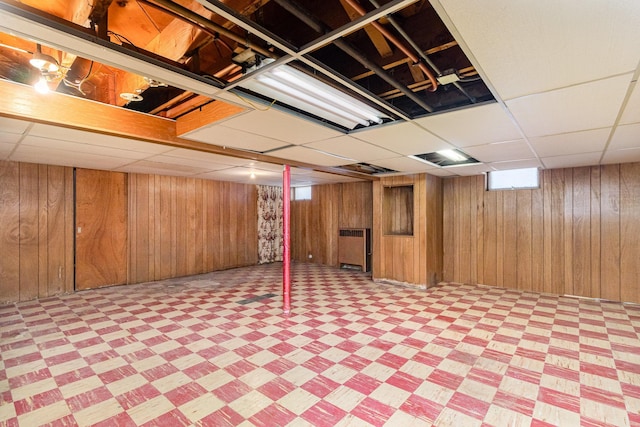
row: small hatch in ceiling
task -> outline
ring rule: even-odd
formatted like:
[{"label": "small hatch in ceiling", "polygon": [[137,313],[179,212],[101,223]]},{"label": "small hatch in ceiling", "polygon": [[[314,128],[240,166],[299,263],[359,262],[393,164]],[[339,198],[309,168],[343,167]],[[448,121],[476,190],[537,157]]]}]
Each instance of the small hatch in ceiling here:
[{"label": "small hatch in ceiling", "polygon": [[386,173],[394,173],[398,171],[379,166],[366,163],[358,163],[354,164],[344,165],[339,168],[366,174],[371,175]]},{"label": "small hatch in ceiling", "polygon": [[469,164],[480,163],[478,160],[456,149],[449,150],[440,150],[440,151],[410,156],[418,160],[422,160],[442,167],[464,165]]}]

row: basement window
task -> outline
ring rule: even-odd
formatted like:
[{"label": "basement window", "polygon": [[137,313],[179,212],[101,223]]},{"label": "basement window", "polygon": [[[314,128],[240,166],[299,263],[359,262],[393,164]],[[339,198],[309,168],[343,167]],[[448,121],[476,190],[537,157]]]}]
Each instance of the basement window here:
[{"label": "basement window", "polygon": [[304,186],[302,187],[296,187],[292,188],[292,200],[311,200],[312,191],[311,186]]},{"label": "basement window", "polygon": [[520,169],[494,171],[488,172],[487,185],[487,190],[502,190],[525,189],[535,189],[539,188],[539,170],[536,168],[526,168]]}]

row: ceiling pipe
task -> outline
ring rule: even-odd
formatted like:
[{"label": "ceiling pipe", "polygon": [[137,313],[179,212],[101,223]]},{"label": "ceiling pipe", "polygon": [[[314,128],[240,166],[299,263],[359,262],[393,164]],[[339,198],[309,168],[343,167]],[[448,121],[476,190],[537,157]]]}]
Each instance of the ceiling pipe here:
[{"label": "ceiling pipe", "polygon": [[227,29],[196,13],[170,0],[136,0],[140,3],[146,4],[164,11],[179,19],[186,20],[193,24],[195,24],[213,36],[222,35],[238,43],[243,46],[250,48],[254,51],[263,55],[274,59],[278,59],[277,55],[258,45],[249,41],[245,37]]},{"label": "ceiling pipe", "polygon": [[[385,17],[394,28],[409,44],[418,54],[438,75],[442,74],[439,69],[428,56],[415,42],[406,32],[393,16],[390,14]],[[475,98],[468,94],[468,93],[457,81],[452,84],[473,103],[477,102]],[[376,0],[369,0],[374,7],[379,8],[380,6]]]},{"label": "ceiling pipe", "polygon": [[[431,83],[431,87],[426,90],[433,92],[438,88],[438,81],[431,71],[424,62],[420,61],[419,57],[402,43],[397,37],[387,30],[383,25],[376,21],[370,23],[386,38],[399,49],[423,71]],[[351,6],[356,12],[362,16],[366,15],[366,10],[355,0],[345,0],[345,2]]]},{"label": "ceiling pipe", "polygon": [[[383,68],[367,58],[355,48],[347,42],[342,39],[335,39],[333,44],[362,65],[372,71],[390,85],[401,92],[419,106],[429,112],[434,112],[433,108],[422,100],[408,88],[397,81],[388,74]],[[326,34],[331,30],[306,11],[296,4],[291,3],[290,0],[271,0],[299,19],[319,34]]]}]

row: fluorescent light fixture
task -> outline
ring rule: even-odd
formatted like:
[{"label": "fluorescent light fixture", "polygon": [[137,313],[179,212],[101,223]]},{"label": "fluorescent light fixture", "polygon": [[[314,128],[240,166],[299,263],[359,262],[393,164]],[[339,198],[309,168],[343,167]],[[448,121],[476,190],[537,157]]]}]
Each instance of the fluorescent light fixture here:
[{"label": "fluorescent light fixture", "polygon": [[448,150],[443,150],[437,151],[437,153],[453,161],[459,162],[467,160],[467,157],[463,155],[459,152],[455,150],[451,149],[446,149]]},{"label": "fluorescent light fixture", "polygon": [[[262,95],[279,101],[290,106],[322,118],[351,130],[359,125],[364,126],[381,123],[386,116],[379,111],[315,78],[288,65],[281,65],[261,73],[252,79],[248,79],[240,84],[240,86]],[[273,61],[264,60],[262,66]]]}]

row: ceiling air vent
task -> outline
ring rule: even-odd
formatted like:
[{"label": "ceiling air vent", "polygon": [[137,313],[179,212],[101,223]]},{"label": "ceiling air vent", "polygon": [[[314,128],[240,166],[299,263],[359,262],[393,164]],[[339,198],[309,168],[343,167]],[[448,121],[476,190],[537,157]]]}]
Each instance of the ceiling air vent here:
[{"label": "ceiling air vent", "polygon": [[373,165],[366,163],[359,163],[355,164],[344,165],[339,168],[366,174],[371,175],[386,173],[394,173],[399,171],[379,166]]},{"label": "ceiling air vent", "polygon": [[442,167],[464,165],[469,164],[480,163],[478,160],[456,149],[449,150],[443,150],[436,152],[415,155],[409,157],[413,157],[419,160],[422,160]]}]

